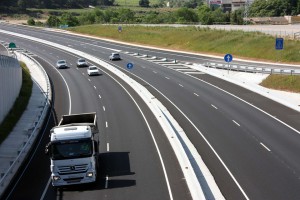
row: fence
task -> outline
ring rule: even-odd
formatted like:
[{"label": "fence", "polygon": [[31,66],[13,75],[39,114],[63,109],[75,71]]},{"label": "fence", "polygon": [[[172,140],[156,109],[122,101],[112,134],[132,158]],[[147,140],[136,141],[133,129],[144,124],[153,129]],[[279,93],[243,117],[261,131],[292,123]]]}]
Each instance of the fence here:
[{"label": "fence", "polygon": [[22,82],[22,70],[19,63],[17,59],[10,57],[2,55],[0,55],[0,123],[2,122],[4,118],[12,107],[15,101],[19,94],[21,88]]}]

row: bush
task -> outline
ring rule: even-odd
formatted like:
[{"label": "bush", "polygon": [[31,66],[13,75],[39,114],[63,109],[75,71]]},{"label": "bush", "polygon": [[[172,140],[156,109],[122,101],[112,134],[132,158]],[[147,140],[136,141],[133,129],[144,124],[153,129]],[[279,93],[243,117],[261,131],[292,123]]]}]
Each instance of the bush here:
[{"label": "bush", "polygon": [[31,18],[27,20],[27,24],[30,25],[34,26],[35,24],[35,20],[32,18]]}]

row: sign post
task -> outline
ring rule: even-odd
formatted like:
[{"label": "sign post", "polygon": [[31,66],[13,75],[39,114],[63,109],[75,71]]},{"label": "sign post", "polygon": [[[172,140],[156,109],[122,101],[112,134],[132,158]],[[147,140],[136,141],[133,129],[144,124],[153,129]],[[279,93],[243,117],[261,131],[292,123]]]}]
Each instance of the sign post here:
[{"label": "sign post", "polygon": [[[275,47],[276,50],[283,50],[284,44],[284,39],[282,38],[276,38]],[[279,56],[276,57],[278,57],[278,61],[280,61],[280,54],[279,52]]]},{"label": "sign post", "polygon": [[233,56],[230,54],[226,54],[224,57],[225,62],[227,62],[228,68],[228,74],[229,72],[229,61],[230,63],[233,59]]}]

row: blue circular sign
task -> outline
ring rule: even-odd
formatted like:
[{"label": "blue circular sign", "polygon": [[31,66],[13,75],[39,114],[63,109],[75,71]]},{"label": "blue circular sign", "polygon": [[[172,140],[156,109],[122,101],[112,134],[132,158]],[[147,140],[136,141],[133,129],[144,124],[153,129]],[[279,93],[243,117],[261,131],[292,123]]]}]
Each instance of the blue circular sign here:
[{"label": "blue circular sign", "polygon": [[128,63],[127,66],[128,69],[132,69],[133,68],[133,64],[132,63]]},{"label": "blue circular sign", "polygon": [[224,56],[224,60],[227,62],[231,62],[233,60],[233,56],[231,54],[227,54]]}]

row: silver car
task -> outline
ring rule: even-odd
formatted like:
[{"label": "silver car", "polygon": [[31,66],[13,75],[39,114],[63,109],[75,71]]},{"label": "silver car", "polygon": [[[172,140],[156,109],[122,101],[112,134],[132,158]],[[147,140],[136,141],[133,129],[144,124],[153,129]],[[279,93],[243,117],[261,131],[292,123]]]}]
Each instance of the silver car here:
[{"label": "silver car", "polygon": [[80,57],[77,61],[77,67],[87,67],[88,65],[85,59],[81,58]]},{"label": "silver car", "polygon": [[67,64],[66,60],[58,60],[56,64],[56,68],[60,69],[63,68],[68,68],[68,64]]},{"label": "silver car", "polygon": [[112,53],[109,57],[110,60],[121,60],[120,54],[118,53]]}]

